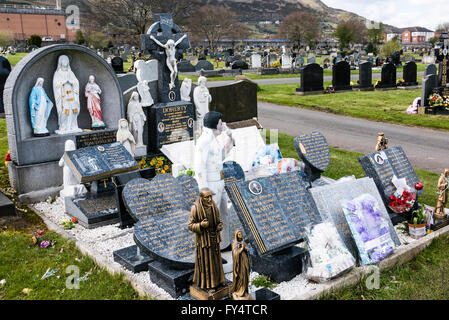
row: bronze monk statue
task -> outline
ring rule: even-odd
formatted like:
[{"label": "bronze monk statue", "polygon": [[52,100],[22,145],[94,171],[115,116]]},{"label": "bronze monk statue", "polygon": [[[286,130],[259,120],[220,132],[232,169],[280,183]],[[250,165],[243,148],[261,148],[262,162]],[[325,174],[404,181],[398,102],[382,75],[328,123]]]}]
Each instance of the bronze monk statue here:
[{"label": "bronze monk statue", "polygon": [[[220,299],[229,294],[229,287],[226,287],[226,282],[222,262],[220,247],[221,238],[220,233],[223,227],[218,208],[212,198],[213,192],[207,188],[200,189],[200,195],[197,199],[192,207],[188,223],[189,230],[195,233],[195,264],[193,282],[190,290],[193,297],[199,299]],[[222,292],[217,297],[217,291]]]}]

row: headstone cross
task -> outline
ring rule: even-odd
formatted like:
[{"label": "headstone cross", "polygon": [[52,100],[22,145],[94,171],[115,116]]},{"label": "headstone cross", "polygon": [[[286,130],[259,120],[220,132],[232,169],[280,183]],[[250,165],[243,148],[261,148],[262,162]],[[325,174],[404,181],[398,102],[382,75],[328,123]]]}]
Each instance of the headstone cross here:
[{"label": "headstone cross", "polygon": [[153,24],[145,35],[141,35],[141,50],[148,50],[159,62],[160,67],[159,70],[159,92],[161,102],[170,102],[175,100],[180,97],[179,91],[180,85],[178,81],[178,72],[176,63],[177,57],[182,56],[183,51],[190,48],[190,42],[187,34],[182,33],[181,29],[173,21],[172,14],[159,14],[155,16],[160,20]]}]

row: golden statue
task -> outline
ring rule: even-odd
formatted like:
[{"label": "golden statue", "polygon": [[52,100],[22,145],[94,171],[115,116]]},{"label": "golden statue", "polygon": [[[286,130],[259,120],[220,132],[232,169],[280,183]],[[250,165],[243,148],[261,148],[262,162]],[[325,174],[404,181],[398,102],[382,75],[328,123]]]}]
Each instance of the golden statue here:
[{"label": "golden statue", "polygon": [[445,169],[444,173],[439,178],[437,186],[438,190],[438,197],[436,207],[434,213],[434,218],[438,219],[442,219],[446,218],[445,209],[448,197],[448,190],[449,178],[448,180],[449,173],[449,169]]},{"label": "golden statue", "polygon": [[252,300],[252,297],[249,293],[250,271],[250,254],[249,249],[246,244],[243,240],[243,233],[239,230],[234,231],[234,240],[232,244],[233,272],[233,283],[231,288],[232,296],[233,300]]},{"label": "golden statue", "polygon": [[197,199],[192,207],[188,223],[189,230],[195,233],[195,266],[194,271],[193,284],[190,288],[191,297],[201,300],[221,299],[229,294],[229,288],[226,283],[222,262],[220,247],[221,237],[220,233],[223,227],[218,208],[212,198],[213,192],[207,188],[200,189],[200,195]]},{"label": "golden statue", "polygon": [[377,144],[376,142],[375,152],[376,152],[387,149],[388,147],[388,139],[386,138],[385,137],[384,133],[380,132],[382,133],[378,133]]}]

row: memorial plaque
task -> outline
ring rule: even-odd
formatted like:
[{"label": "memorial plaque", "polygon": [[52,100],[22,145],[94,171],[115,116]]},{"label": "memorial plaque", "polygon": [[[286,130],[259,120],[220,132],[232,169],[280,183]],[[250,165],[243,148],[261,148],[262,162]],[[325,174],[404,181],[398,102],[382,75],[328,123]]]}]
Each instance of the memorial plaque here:
[{"label": "memorial plaque", "polygon": [[311,188],[309,190],[313,198],[323,221],[330,221],[335,225],[340,235],[346,246],[356,258],[358,254],[357,247],[353,239],[352,234],[344,214],[341,203],[345,200],[351,200],[363,194],[369,194],[375,198],[379,203],[382,214],[388,222],[391,236],[396,245],[401,245],[400,241],[395,231],[378,190],[373,179],[369,178],[360,179]]},{"label": "memorial plaque", "polygon": [[99,145],[108,144],[116,142],[117,140],[116,136],[117,132],[116,130],[108,130],[106,131],[100,131],[76,136],[76,148],[79,149],[92,146]]},{"label": "memorial plaque", "polygon": [[321,219],[311,196],[307,189],[309,184],[303,172],[296,171],[289,173],[235,183],[226,186],[226,189],[252,245],[261,256],[280,251],[293,245],[304,238],[304,227],[311,223],[319,223]]},{"label": "memorial plaque", "polygon": [[396,191],[392,181],[394,174],[398,179],[405,178],[408,186],[413,187],[420,181],[401,146],[396,146],[382,151],[359,157],[359,161],[367,176],[373,178],[377,186],[386,206],[388,205],[389,197]]},{"label": "memorial plaque", "polygon": [[64,159],[69,166],[80,183],[89,182],[113,176],[114,174],[126,172],[134,170],[138,168],[138,165],[136,161],[120,142],[116,142],[114,143],[88,147],[72,151],[65,152]]},{"label": "memorial plaque", "polygon": [[330,161],[330,157],[329,146],[325,137],[319,132],[314,131],[310,134],[302,135],[295,138],[294,142],[297,153],[306,165],[310,166],[312,170],[322,172],[326,171],[329,165]]},{"label": "memorial plaque", "polygon": [[134,226],[134,239],[137,245],[148,255],[161,262],[178,267],[194,267],[194,234],[188,230],[188,223],[191,207],[199,194],[197,183],[193,177],[186,175],[175,178],[168,174],[157,175],[152,181],[144,179],[135,179],[127,183],[123,191],[123,198],[129,212],[137,222]]},{"label": "memorial plaque", "polygon": [[150,150],[156,152],[164,145],[182,141],[193,140],[193,128],[195,116],[195,112],[193,103],[182,101],[163,104],[157,104],[151,108],[151,123],[149,132]]}]

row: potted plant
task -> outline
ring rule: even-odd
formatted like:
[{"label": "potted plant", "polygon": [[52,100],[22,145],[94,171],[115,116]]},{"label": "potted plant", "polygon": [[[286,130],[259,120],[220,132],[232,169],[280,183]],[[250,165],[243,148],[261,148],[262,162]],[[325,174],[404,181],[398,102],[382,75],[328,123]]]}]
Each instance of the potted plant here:
[{"label": "potted plant", "polygon": [[425,213],[424,214],[424,209],[422,206],[419,210],[414,210],[412,214],[411,219],[408,223],[409,233],[410,237],[415,238],[413,239],[418,239],[426,235],[426,225],[427,217]]}]

